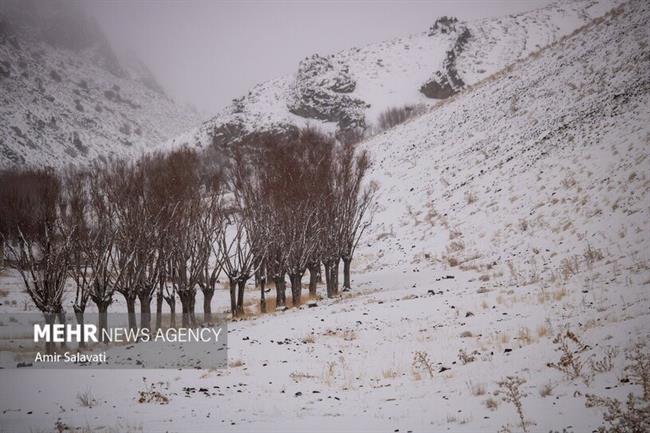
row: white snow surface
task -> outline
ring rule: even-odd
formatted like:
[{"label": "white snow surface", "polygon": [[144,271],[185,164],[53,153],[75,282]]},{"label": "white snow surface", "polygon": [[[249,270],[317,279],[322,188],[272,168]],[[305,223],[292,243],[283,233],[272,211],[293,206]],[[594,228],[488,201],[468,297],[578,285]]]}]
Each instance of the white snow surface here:
[{"label": "white snow surface", "polygon": [[[591,431],[603,423],[601,409],[585,407],[585,393],[624,398],[630,392],[640,394],[639,384],[623,382],[624,350],[639,341],[650,343],[650,49],[650,6],[644,0],[634,0],[573,35],[485,80],[419,117],[363,142],[374,160],[370,177],[379,183],[378,210],[353,263],[353,290],[334,300],[319,300],[315,308],[302,307],[229,323],[229,368],[224,370],[35,371],[26,369],[0,371],[0,429],[13,432],[52,431],[57,421],[71,429],[88,427],[101,431],[450,431],[459,432],[498,431],[503,425],[519,431],[515,407],[494,395],[498,380],[513,374],[525,379],[523,409],[531,431]],[[569,328],[590,348],[580,355],[585,361],[601,359],[608,347],[619,349],[611,372],[595,373],[590,383],[569,379],[546,364],[560,360],[552,337]],[[16,274],[7,270],[0,282],[5,291],[2,309],[20,311],[24,297]],[[144,377],[170,398],[169,404],[137,403],[138,391],[145,389]],[[412,364],[416,352],[426,352],[434,369],[433,376]],[[99,404],[91,408],[81,407],[76,395],[89,389]],[[460,350],[475,354],[475,361],[463,365],[458,356]],[[214,295],[221,310],[228,302],[225,288]],[[258,296],[252,287],[247,296],[253,313]],[[207,392],[185,392],[184,387],[206,388]],[[543,397],[541,390],[548,385],[552,394]],[[115,309],[125,309],[120,298]],[[498,407],[487,408],[491,398]]]}]

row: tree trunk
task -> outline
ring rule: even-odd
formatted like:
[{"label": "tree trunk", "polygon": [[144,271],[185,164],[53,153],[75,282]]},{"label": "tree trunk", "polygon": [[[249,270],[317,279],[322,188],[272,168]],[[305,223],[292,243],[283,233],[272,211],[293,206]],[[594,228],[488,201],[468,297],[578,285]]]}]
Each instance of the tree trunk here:
[{"label": "tree trunk", "polygon": [[128,318],[128,324],[129,330],[135,330],[137,327],[135,308],[135,297],[128,296],[125,296],[127,306]]},{"label": "tree trunk", "polygon": [[203,314],[204,312],[203,322],[211,324],[212,322],[212,316],[211,303],[214,293],[214,288],[210,288],[206,287],[206,288],[202,289],[203,295]]},{"label": "tree trunk", "polygon": [[157,294],[156,303],[156,329],[160,329],[162,325],[162,311],[163,301],[162,286],[161,286]]},{"label": "tree trunk", "polygon": [[309,282],[309,293],[310,297],[316,297],[317,293],[317,286],[319,278],[321,277],[320,272],[320,263],[309,264],[310,279]]},{"label": "tree trunk", "polygon": [[276,308],[281,307],[286,307],[286,299],[285,290],[286,290],[284,278],[284,274],[275,278],[274,278],[276,289]]},{"label": "tree trunk", "polygon": [[334,295],[338,295],[339,291],[339,280],[338,282],[339,274],[339,269],[340,259],[336,259],[332,267],[332,273],[333,291]]},{"label": "tree trunk", "polygon": [[345,292],[345,290],[349,290],[351,289],[350,276],[350,267],[352,259],[351,257],[349,258],[344,257],[343,259],[344,269],[344,279],[343,288]]},{"label": "tree trunk", "polygon": [[237,301],[236,297],[237,281],[234,279],[229,277],[230,302],[231,306],[231,315],[233,319],[237,317]]},{"label": "tree trunk", "polygon": [[[66,323],[66,317],[65,312],[62,308],[57,314],[58,319],[60,324],[65,325]],[[66,342],[68,338],[67,328],[64,325],[64,340],[61,344],[61,348],[64,352],[65,351],[67,347],[67,343]]]},{"label": "tree trunk", "polygon": [[333,289],[332,274],[332,270],[331,272],[332,267],[329,261],[324,263],[325,271],[326,285],[326,289],[327,297],[330,298],[334,297]]},{"label": "tree trunk", "polygon": [[80,325],[80,339],[78,345],[78,349],[82,349],[86,347],[85,337],[84,322],[84,310],[80,307],[75,305],[74,308],[75,316],[77,324]]},{"label": "tree trunk", "polygon": [[245,287],[247,279],[241,278],[240,278],[238,282],[237,305],[237,313],[239,316],[243,316],[244,310],[244,297]]},{"label": "tree trunk", "polygon": [[176,328],[176,322],[175,307],[176,303],[174,297],[165,297],[165,299],[170,309],[170,328]]},{"label": "tree trunk", "polygon": [[260,280],[260,312],[262,313],[266,313],[267,311],[266,305],[265,292],[266,279],[267,278],[263,277]]},{"label": "tree trunk", "polygon": [[108,323],[107,310],[110,303],[102,301],[97,303],[98,313],[98,325],[100,336],[100,341],[105,343],[109,343],[108,342],[104,334],[108,327]]},{"label": "tree trunk", "polygon": [[182,328],[188,328],[194,326],[194,308],[195,292],[191,290],[179,290],[179,297],[181,301],[182,309]]},{"label": "tree trunk", "polygon": [[50,340],[46,340],[45,345],[45,349],[47,354],[54,354],[55,342],[51,341],[54,333],[53,325],[55,324],[56,316],[54,313],[43,313],[45,318],[46,326],[49,328]]},{"label": "tree trunk", "polygon": [[147,291],[148,292],[143,294],[139,296],[141,314],[140,327],[145,328],[151,331],[151,296],[147,293],[151,293]]},{"label": "tree trunk", "polygon": [[294,307],[300,306],[301,298],[301,293],[302,287],[301,280],[301,276],[298,272],[298,274],[290,274],[291,289],[292,295],[292,302]]},{"label": "tree trunk", "polygon": [[191,326],[195,327],[197,326],[196,313],[195,314],[196,308],[195,309],[196,299],[196,290],[194,290],[190,301],[190,320]]}]

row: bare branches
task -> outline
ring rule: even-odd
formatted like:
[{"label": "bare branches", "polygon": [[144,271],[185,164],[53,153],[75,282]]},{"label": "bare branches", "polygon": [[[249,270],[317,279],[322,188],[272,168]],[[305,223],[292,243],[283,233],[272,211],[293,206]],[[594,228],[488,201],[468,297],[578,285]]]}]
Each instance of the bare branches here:
[{"label": "bare branches", "polygon": [[523,404],[522,400],[528,395],[520,390],[521,385],[525,384],[526,380],[517,376],[508,376],[497,383],[500,389],[495,392],[495,395],[500,395],[504,402],[512,403],[515,407],[520,421],[520,425],[524,433],[528,431],[527,427],[534,424],[533,422],[526,420],[523,410]]},{"label": "bare branches", "polygon": [[27,292],[39,310],[46,314],[55,314],[62,311],[62,300],[65,288],[65,281],[70,261],[71,243],[71,233],[66,231],[61,223],[61,180],[52,170],[25,170],[21,171],[1,173],[3,187],[0,193],[1,223],[1,234],[6,246],[9,262],[21,275]]},{"label": "bare branches", "polygon": [[247,144],[235,149],[225,177],[220,167],[212,166],[195,151],[186,148],[144,156],[136,162],[114,160],[96,164],[92,171],[70,170],[64,173],[63,182],[50,170],[0,173],[0,179],[13,187],[0,191],[0,233],[36,304],[43,309],[58,310],[67,276],[75,283],[74,310],[82,320],[88,300],[92,300],[104,317],[116,291],[124,296],[129,314],[129,327],[136,328],[135,304],[140,301],[141,326],[149,327],[153,294],[158,293],[158,327],[164,298],[174,313],[177,295],[183,307],[183,326],[195,325],[194,303],[198,287],[204,293],[204,319],[211,321],[211,300],[222,271],[228,276],[231,288],[231,308],[233,316],[242,315],[246,283],[254,274],[261,285],[261,304],[264,309],[264,285],[268,276],[276,284],[276,306],[285,307],[285,276],[290,275],[293,305],[300,305],[303,274],[310,268],[310,294],[315,295],[322,262],[325,266],[328,296],[337,296],[339,261],[344,260],[345,287],[349,288],[350,262],[360,238],[370,222],[374,186],[363,183],[370,162],[366,153],[358,153],[353,144],[341,144],[311,128],[295,134],[279,135],[254,134]]}]

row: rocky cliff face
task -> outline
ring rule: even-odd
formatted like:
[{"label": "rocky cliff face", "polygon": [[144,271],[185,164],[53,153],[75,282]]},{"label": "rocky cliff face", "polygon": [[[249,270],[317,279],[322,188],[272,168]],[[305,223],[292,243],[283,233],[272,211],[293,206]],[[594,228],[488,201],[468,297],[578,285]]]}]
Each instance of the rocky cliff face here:
[{"label": "rocky cliff face", "polygon": [[69,163],[82,164],[97,158],[105,158],[111,156],[133,156],[156,146],[196,124],[198,120],[194,113],[177,105],[165,95],[153,76],[143,65],[123,62],[114,53],[96,23],[86,15],[78,3],[61,1],[43,2],[10,2],[1,3],[0,15],[0,167],[19,165],[64,165]]},{"label": "rocky cliff face", "polygon": [[429,98],[440,99],[445,99],[455,94],[465,86],[465,82],[460,75],[456,64],[459,57],[463,54],[463,50],[470,40],[472,33],[466,25],[458,22],[457,18],[440,17],[429,30],[428,37],[435,37],[438,35],[453,35],[455,40],[452,46],[446,53],[441,69],[434,72],[433,77],[427,81],[420,87],[420,91]]},{"label": "rocky cliff face", "polygon": [[364,110],[369,105],[362,100],[349,96],[356,89],[356,82],[350,73],[349,65],[343,61],[316,54],[300,62],[295,82],[292,85],[287,106],[290,112],[299,116],[307,118],[312,118],[336,123],[339,129],[344,130],[352,128],[366,128]]}]

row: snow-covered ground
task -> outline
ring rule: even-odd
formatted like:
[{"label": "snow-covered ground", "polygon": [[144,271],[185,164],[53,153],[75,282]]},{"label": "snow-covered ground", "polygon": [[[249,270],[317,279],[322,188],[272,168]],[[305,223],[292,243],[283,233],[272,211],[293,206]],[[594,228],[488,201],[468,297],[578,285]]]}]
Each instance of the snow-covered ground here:
[{"label": "snow-covered ground", "polygon": [[[634,0],[567,38],[501,72],[421,116],[362,143],[374,159],[371,177],[379,183],[378,211],[353,264],[353,291],[338,299],[317,301],[317,308],[303,307],[229,323],[229,369],[220,370],[186,370],[52,371],[21,369],[0,371],[0,431],[53,431],[56,425],[95,431],[498,431],[503,425],[519,432],[516,408],[496,395],[498,381],[511,374],[524,378],[522,404],[529,431],[590,431],[602,424],[602,409],[585,407],[585,393],[623,398],[630,392],[640,394],[640,385],[624,380],[625,350],[637,342],[650,343],[650,27],[650,6],[644,0]],[[561,359],[553,337],[568,328],[588,347],[577,355],[589,380],[571,379],[547,364]],[[20,310],[24,296],[14,273],[7,272],[2,279],[2,309]],[[153,387],[169,398],[168,404],[138,403],[139,392]],[[606,358],[609,351],[613,369],[596,373],[588,362]],[[81,406],[76,394],[89,391],[98,403],[91,408]],[[227,296],[225,290],[214,295],[220,308],[225,308]],[[414,361],[426,353],[431,370]],[[253,304],[258,297],[251,289],[249,298]]]}]

